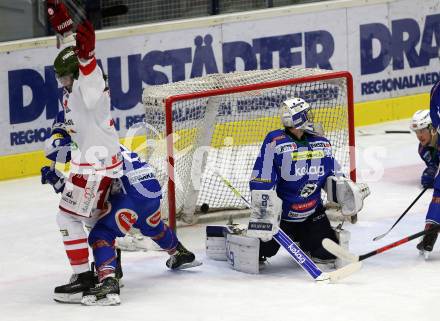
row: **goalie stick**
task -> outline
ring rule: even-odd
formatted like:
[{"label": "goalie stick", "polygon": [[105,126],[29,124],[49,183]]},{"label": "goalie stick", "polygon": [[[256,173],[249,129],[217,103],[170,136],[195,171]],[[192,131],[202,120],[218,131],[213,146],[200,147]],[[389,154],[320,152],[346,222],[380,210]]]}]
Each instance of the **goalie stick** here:
[{"label": "goalie stick", "polygon": [[424,188],[421,192],[414,200],[409,206],[401,215],[391,227],[389,230],[382,234],[373,238],[373,241],[376,241],[381,239],[389,233],[398,223],[407,213],[420,198],[426,191],[429,188]]},{"label": "goalie stick", "polygon": [[419,232],[401,239],[397,241],[384,246],[362,255],[356,255],[348,251],[340,246],[340,245],[329,239],[324,239],[322,243],[324,248],[331,253],[336,256],[342,259],[352,262],[359,262],[364,260],[370,257],[381,253],[406,243],[412,240],[424,235],[432,232],[436,232],[440,231],[440,225],[436,225],[430,229],[424,230]]},{"label": "goalie stick", "polygon": [[[331,272],[322,272],[319,268],[301,249],[280,227],[273,237],[290,255],[295,261],[299,265],[316,281],[320,281],[335,282],[352,274],[359,270],[362,266],[360,262],[351,263],[341,268]],[[250,210],[252,207],[251,203],[232,185],[230,181],[225,178],[219,173],[215,171],[215,173],[231,190],[236,196],[242,199]]]}]

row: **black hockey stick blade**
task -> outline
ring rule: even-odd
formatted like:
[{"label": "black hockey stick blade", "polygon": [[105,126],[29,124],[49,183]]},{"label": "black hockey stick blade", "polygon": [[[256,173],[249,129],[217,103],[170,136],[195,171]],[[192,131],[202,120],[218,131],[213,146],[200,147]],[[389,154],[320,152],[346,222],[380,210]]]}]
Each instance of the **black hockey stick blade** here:
[{"label": "black hockey stick blade", "polygon": [[412,132],[409,130],[385,130],[385,133],[388,134],[409,134]]},{"label": "black hockey stick blade", "polygon": [[103,19],[104,18],[112,17],[120,15],[125,14],[128,12],[128,6],[126,5],[121,5],[115,5],[110,7],[104,8],[103,7],[101,14]]},{"label": "black hockey stick blade", "polygon": [[373,238],[373,241],[376,241],[381,239],[387,235],[398,223],[407,213],[412,207],[420,198],[426,191],[429,188],[424,188],[420,193],[408,207],[401,215],[391,227],[391,228],[384,233]]}]

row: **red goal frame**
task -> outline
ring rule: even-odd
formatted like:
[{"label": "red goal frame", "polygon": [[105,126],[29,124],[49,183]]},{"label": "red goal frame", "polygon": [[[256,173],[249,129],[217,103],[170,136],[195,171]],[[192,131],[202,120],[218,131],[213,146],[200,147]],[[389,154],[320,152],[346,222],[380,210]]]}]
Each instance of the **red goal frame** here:
[{"label": "red goal frame", "polygon": [[175,102],[209,97],[249,91],[279,87],[304,83],[342,78],[346,79],[347,88],[348,126],[349,124],[348,132],[350,172],[350,178],[356,182],[355,154],[354,111],[353,77],[348,71],[339,71],[324,74],[307,76],[282,80],[273,81],[255,84],[204,91],[200,92],[170,96],[165,99],[165,104],[167,156],[168,188],[168,212],[169,225],[172,229],[176,229],[176,211],[174,173],[173,132],[172,106]]}]

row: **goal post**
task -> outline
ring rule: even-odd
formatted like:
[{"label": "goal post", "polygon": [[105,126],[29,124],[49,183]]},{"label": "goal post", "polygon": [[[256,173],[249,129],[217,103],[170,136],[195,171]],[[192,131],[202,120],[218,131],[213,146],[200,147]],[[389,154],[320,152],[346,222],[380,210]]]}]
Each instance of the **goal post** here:
[{"label": "goal post", "polygon": [[350,72],[302,68],[277,69],[237,72],[228,74],[214,74],[179,82],[146,87],[143,94],[145,112],[147,144],[146,159],[156,169],[156,173],[163,189],[162,213],[164,218],[168,217],[168,224],[174,229],[178,217],[188,222],[195,221],[194,212],[200,212],[202,206],[211,210],[220,209],[243,209],[247,207],[229,190],[215,173],[219,173],[230,180],[245,197],[250,198],[249,179],[262,142],[268,132],[282,127],[279,107],[282,101],[292,96],[304,98],[311,105],[313,118],[323,126],[325,135],[331,142],[334,154],[345,174],[356,180],[354,146],[353,81]]}]

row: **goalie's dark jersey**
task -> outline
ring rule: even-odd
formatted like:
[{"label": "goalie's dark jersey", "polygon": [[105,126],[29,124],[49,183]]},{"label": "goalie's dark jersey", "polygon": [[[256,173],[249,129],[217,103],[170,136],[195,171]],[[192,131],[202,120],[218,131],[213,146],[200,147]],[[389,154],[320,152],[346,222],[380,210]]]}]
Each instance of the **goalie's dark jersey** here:
[{"label": "goalie's dark jersey", "polygon": [[305,133],[301,140],[296,139],[289,131],[280,129],[270,132],[266,137],[261,147],[260,153],[255,163],[250,183],[250,190],[268,190],[276,187],[277,194],[283,202],[283,211],[282,216],[283,220],[299,222],[303,221],[315,211],[318,207],[322,206],[321,191],[326,182],[326,178],[335,174],[335,160],[332,154],[331,144],[326,138]]}]

